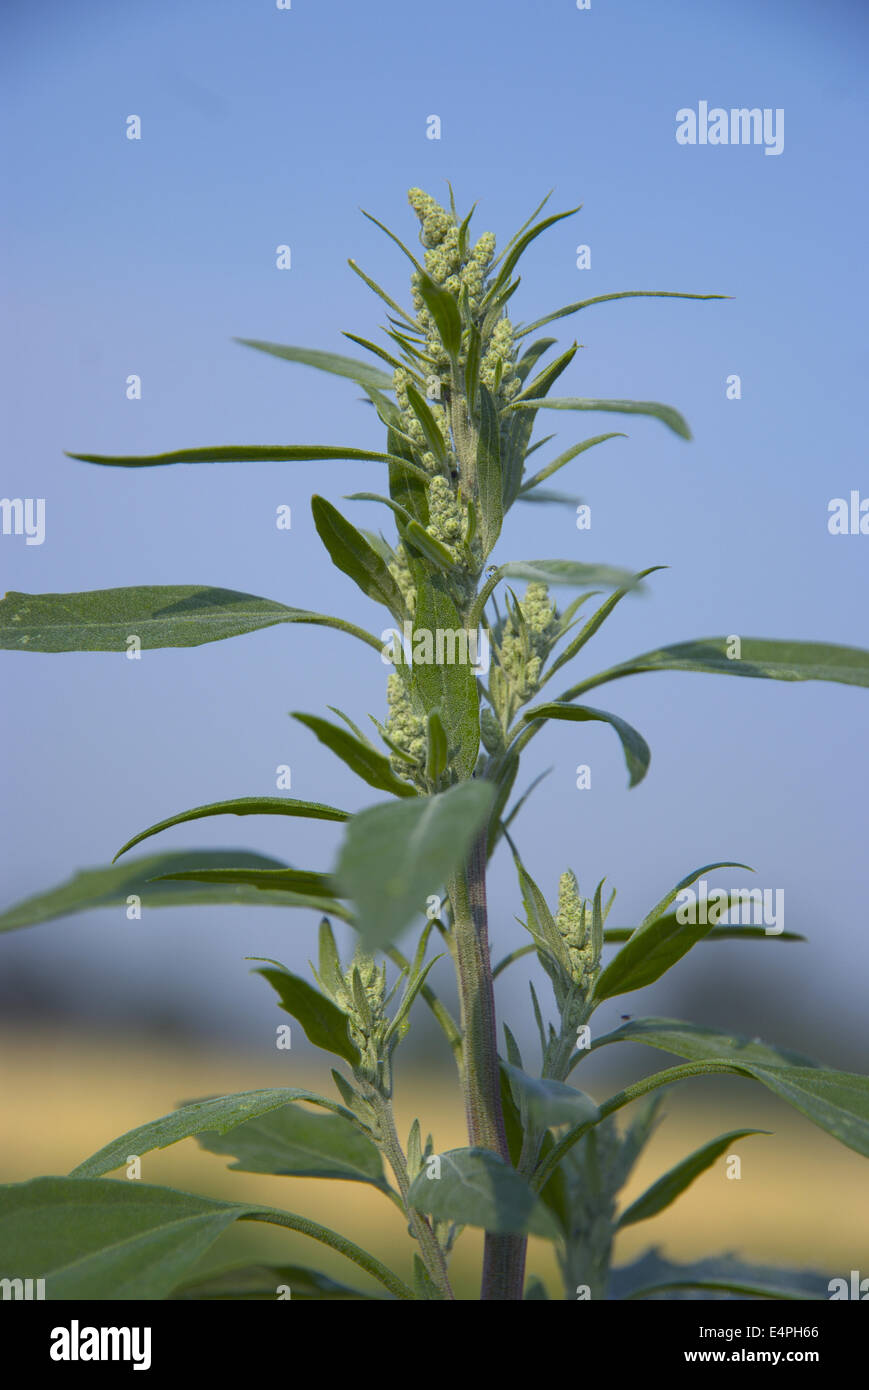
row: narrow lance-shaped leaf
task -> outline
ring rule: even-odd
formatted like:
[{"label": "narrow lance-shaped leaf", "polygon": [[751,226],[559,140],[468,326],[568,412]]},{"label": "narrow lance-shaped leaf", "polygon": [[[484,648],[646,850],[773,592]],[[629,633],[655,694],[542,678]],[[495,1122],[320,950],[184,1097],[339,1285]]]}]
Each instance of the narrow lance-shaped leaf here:
[{"label": "narrow lance-shaped leaf", "polygon": [[869,653],[866,649],[822,643],[750,638],[740,639],[740,653],[736,656],[732,637],[711,637],[677,644],[646,653],[592,677],[560,698],[571,699],[584,691],[621,677],[651,671],[674,670],[791,681],[822,680],[869,687]]},{"label": "narrow lance-shaped leaf", "polygon": [[553,321],[569,315],[596,304],[624,298],[641,297],[669,297],[681,299],[708,300],[731,298],[730,296],[714,294],[710,295],[671,292],[649,291],[633,291],[612,293],[593,297],[589,299],[573,303],[543,317],[528,325],[523,325],[516,335],[520,339]]},{"label": "narrow lance-shaped leaf", "polygon": [[335,884],[331,876],[317,871],[295,869],[290,867],[278,869],[263,869],[236,866],[216,868],[194,866],[189,869],[161,875],[161,879],[218,884],[244,884],[265,892],[288,890],[304,898],[306,902],[321,911],[331,911],[335,904],[334,892]]},{"label": "narrow lance-shaped leaf", "polygon": [[368,363],[341,355],[303,347],[282,345],[264,341],[235,338],[235,342],[286,360],[310,366],[326,372],[352,380],[358,384],[382,390],[391,390],[393,386],[392,377]]},{"label": "narrow lance-shaped leaf", "polygon": [[88,1179],[102,1177],[126,1164],[130,1153],[141,1155],[157,1149],[163,1149],[205,1131],[224,1134],[237,1126],[298,1101],[307,1101],[344,1115],[348,1113],[335,1102],[304,1089],[283,1087],[264,1089],[202,1099],[188,1103],[154,1121],[138,1126],[106,1145],[74,1168],[69,1177]]},{"label": "narrow lance-shaped leaf", "polygon": [[148,838],[176,825],[199,819],[228,814],[240,816],[249,815],[274,815],[344,822],[350,818],[348,813],[324,804],[289,798],[271,797],[245,797],[204,805],[175,815],[157,823],[139,833],[124,844],[114,857],[113,863],[132,847]]},{"label": "narrow lance-shaped leaf", "polygon": [[[266,893],[237,881],[179,881],[171,878],[175,871],[248,867],[255,870],[286,869],[281,860],[240,849],[216,850],[202,849],[172,852],[136,858],[116,865],[83,870],[59,886],[14,904],[0,915],[0,932],[22,928],[86,911],[110,907],[124,909],[199,905],[264,906],[325,909],[323,900],[283,889]],[[335,900],[329,904],[328,911],[346,922],[351,919],[345,906]]]},{"label": "narrow lance-shaped leaf", "polygon": [[[532,582],[541,582],[550,585],[568,585],[578,587],[592,587],[598,585],[609,587],[628,588],[639,587],[635,582],[636,576],[630,571],[606,565],[590,564],[567,560],[535,560],[520,562],[510,562],[499,567],[500,577],[523,579]],[[562,700],[571,698],[563,695]]]},{"label": "narrow lance-shaped leaf", "polygon": [[568,449],[522,484],[519,490],[519,498],[527,500],[528,494],[540,484],[562,468],[573,459],[596,445],[618,437],[627,438],[623,432],[610,432],[584,440]]},{"label": "narrow lance-shaped leaf", "polygon": [[139,456],[112,456],[66,452],[66,457],[98,465],[129,467],[149,467],[179,464],[207,464],[225,462],[263,462],[339,460],[384,462],[396,467],[426,476],[424,469],[397,456],[353,447],[313,445],[232,445],[177,450],[155,455]]},{"label": "narrow lance-shaped leaf", "polygon": [[339,726],[318,716],[293,711],[292,716],[315,734],[320,741],[345,762],[350,769],[370,786],[387,791],[398,797],[411,798],[418,795],[412,786],[395,775],[388,759],[376,749]]},{"label": "narrow lance-shaped leaf", "polygon": [[616,1041],[636,1041],[673,1053],[700,1067],[728,1068],[751,1076],[844,1144],[865,1156],[869,1156],[869,1077],[822,1067],[793,1053],[735,1035],[717,1034],[712,1030],[679,1021],[660,1019],[644,1019],[631,1022],[597,1040],[596,1047]]},{"label": "narrow lance-shaped leaf", "polygon": [[423,270],[419,277],[418,287],[425,304],[435,322],[440,337],[446,351],[453,359],[457,358],[461,346],[462,330],[460,313],[454,296],[433,281]]},{"label": "narrow lance-shaped leaf", "polygon": [[548,409],[590,411],[646,415],[657,418],[679,436],[687,440],[692,438],[690,430],[682,415],[672,407],[656,402],[609,399],[571,398],[532,399],[517,401],[510,408],[516,410],[544,408]]},{"label": "narrow lance-shaped leaf", "polygon": [[502,525],[502,492],[503,486],[499,431],[499,419],[497,407],[489,389],[482,382],[479,387],[480,405],[480,429],[477,453],[477,483],[479,498],[479,523],[484,557],[488,556],[497,541]]},{"label": "narrow lance-shaped leaf", "polygon": [[623,1212],[618,1222],[619,1228],[654,1217],[669,1206],[706,1170],[739,1139],[756,1134],[768,1134],[769,1131],[743,1129],[726,1133],[711,1141],[679,1162],[653,1184]]},{"label": "narrow lance-shaped leaf", "polygon": [[303,610],[234,590],[193,585],[177,586],[170,585],[96,590],[64,594],[28,594],[9,591],[0,602],[0,648],[28,651],[55,652],[78,651],[127,652],[131,638],[137,638],[142,650],[201,645],[283,623],[300,623],[332,627],[347,632],[379,650],[381,642],[372,634],[344,620]]},{"label": "narrow lance-shaped leaf", "polygon": [[[629,936],[625,944],[601,974],[595,988],[595,998],[600,1001],[643,988],[659,979],[698,942],[714,935],[719,916],[730,909],[716,901],[693,922],[681,922],[676,912],[658,916]],[[737,892],[725,896],[731,906],[740,904],[742,895]],[[729,928],[729,936],[737,938],[751,929]],[[763,937],[765,931],[758,927],[756,934]],[[719,938],[724,933],[718,929]]]},{"label": "narrow lance-shaped leaf", "polygon": [[550,216],[531,228],[515,240],[505,257],[495,281],[490,295],[508,281],[512,272],[525,250],[539,235],[558,222],[577,213],[582,205]]},{"label": "narrow lance-shaped leaf", "polygon": [[406,388],[408,402],[423,432],[430,449],[441,464],[445,463],[447,458],[447,447],[444,438],[432,412],[426,401],[409,381]]}]

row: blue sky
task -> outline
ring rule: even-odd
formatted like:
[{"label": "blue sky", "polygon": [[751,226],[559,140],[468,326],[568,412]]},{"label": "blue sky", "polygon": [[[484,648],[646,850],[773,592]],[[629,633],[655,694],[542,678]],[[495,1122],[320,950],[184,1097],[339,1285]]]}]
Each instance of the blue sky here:
[{"label": "blue sky", "polygon": [[[408,186],[479,205],[474,224],[506,240],[551,187],[553,208],[583,206],[528,251],[514,312],[527,321],[578,298],[629,288],[719,292],[733,299],[707,303],[629,300],[597,307],[553,326],[560,341],[583,344],[564,381],[564,394],[663,400],[683,410],[695,434],[687,444],[653,420],[629,419],[628,435],[582,457],[560,476],[592,506],[592,531],[578,533],[569,509],[515,508],[495,559],[579,558],[637,567],[666,563],[647,597],[625,602],[586,654],[592,670],[668,642],[726,632],[868,645],[865,593],[869,538],[827,534],[828,500],[869,486],[865,457],[865,69],[868,13],[857,3],[602,3],[441,3],[438,7],[300,0],[283,13],[267,0],[70,6],[9,3],[3,13],[4,232],[3,496],[46,497],[46,543],[1,536],[2,588],[45,593],[160,582],[217,584],[375,624],[380,614],[326,561],[310,520],[308,498],[382,487],[376,464],[242,465],[113,472],[70,461],[63,450],[141,453],[205,444],[322,442],[380,448],[377,424],[352,385],[242,349],[235,335],[351,352],[341,330],[377,339],[381,305],[345,265],[351,255],[397,298],[406,298],[406,262],[359,210],[362,206],[412,240]],[[603,875],[620,890],[612,921],[631,926],[687,869],[720,858],[753,864],[758,886],[785,889],[788,929],[806,931],[812,944],[715,947],[680,967],[680,993],[649,989],[636,1009],[690,1011],[714,973],[721,986],[716,1021],[738,1018],[739,996],[753,1000],[756,1028],[790,1008],[790,1037],[815,1052],[862,1004],[869,953],[862,927],[865,892],[866,693],[856,688],[673,675],[635,678],[600,691],[600,703],[638,725],[654,749],[647,782],[628,794],[617,744],[603,725],[541,734],[525,776],[554,768],[519,823],[526,861],[547,889],[569,863],[588,892]],[[383,667],[346,637],[313,629],[279,628],[199,649],[146,653],[141,663],[110,655],[4,655],[5,903],[109,858],[128,835],[173,811],[227,796],[273,793],[276,765],[291,763],[294,793],[357,808],[373,798],[286,713],[340,703],[355,718],[384,712]],[[87,1007],[97,970],[107,996],[177,1001],[208,1024],[217,1013],[254,1033],[263,1026],[260,985],[246,982],[243,955],[274,955],[298,970],[312,952],[314,918],[196,909],[158,913],[137,926],[108,911],[5,938],[7,969],[58,980]],[[329,827],[228,820],[178,828],[163,847],[239,845],[327,869],[338,839]],[[698,102],[785,110],[785,150],[677,145],[675,112]],[[496,950],[520,944],[515,883],[499,859],[492,892]],[[620,424],[612,416],[551,416],[560,446]],[[345,503],[358,525],[375,523],[369,504]],[[578,762],[592,765],[592,791],[573,786]],[[275,247],[292,245],[292,271],[275,270]],[[273,526],[279,504],[294,508],[290,534]],[[128,374],[142,376],[143,400],[124,399]],[[741,375],[742,400],[725,399],[725,378]],[[125,139],[127,115],[142,117],[142,140]],[[591,246],[591,269],[576,269],[576,245]],[[520,967],[504,1002],[525,998]],[[425,138],[429,115],[441,116],[442,139]]]}]

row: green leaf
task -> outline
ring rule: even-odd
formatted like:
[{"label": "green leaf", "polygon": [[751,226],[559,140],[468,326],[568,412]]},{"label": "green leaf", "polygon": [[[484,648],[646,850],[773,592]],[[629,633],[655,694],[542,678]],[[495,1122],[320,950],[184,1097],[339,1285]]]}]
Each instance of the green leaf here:
[{"label": "green leaf", "polygon": [[680,880],[651,910],[642,921],[636,933],[637,936],[664,914],[680,893],[705,874],[721,868],[741,868],[751,872],[755,872],[750,866],[732,861],[717,861],[691,871]]},{"label": "green leaf", "polygon": [[534,490],[526,493],[520,492],[516,500],[520,502],[543,505],[547,504],[564,505],[574,508],[582,504],[583,499],[576,495],[568,494],[553,490],[535,488]]},{"label": "green leaf", "polygon": [[508,281],[513,270],[524,252],[537,236],[558,222],[577,213],[582,205],[561,213],[551,215],[517,238],[505,257],[498,275],[493,285],[493,291],[499,288]]},{"label": "green leaf", "polygon": [[137,1127],[112,1141],[73,1169],[70,1178],[89,1179],[98,1178],[125,1165],[130,1154],[141,1156],[156,1149],[163,1149],[204,1131],[224,1134],[238,1126],[286,1106],[291,1102],[302,1100],[319,1105],[343,1115],[347,1113],[335,1102],[304,1089],[292,1088],[269,1088],[234,1094],[207,1098],[191,1102],[156,1120]]},{"label": "green leaf", "polygon": [[577,587],[593,587],[600,584],[609,587],[633,587],[634,576],[630,571],[605,565],[589,564],[567,560],[536,560],[520,562],[511,562],[498,568],[502,577],[520,579],[552,585],[567,585]]},{"label": "green leaf", "polygon": [[473,323],[469,331],[464,372],[465,395],[472,411],[475,407],[479,382],[479,372],[482,348],[482,342],[479,327]]},{"label": "green leaf", "polygon": [[564,351],[554,362],[550,364],[516,397],[516,401],[527,400],[538,400],[548,395],[550,389],[570,364],[578,351],[578,343],[574,342],[571,346]]},{"label": "green leaf", "polygon": [[391,1189],[384,1176],[382,1158],[375,1144],[361,1132],[355,1122],[340,1115],[319,1115],[290,1104],[235,1127],[228,1133],[200,1132],[197,1137],[202,1148],[214,1153],[231,1155],[237,1160],[228,1166],[233,1170],[284,1176],[321,1178],[367,1183],[389,1194]]},{"label": "green leaf", "polygon": [[447,354],[452,358],[457,358],[461,346],[462,330],[460,313],[454,296],[448,291],[438,285],[422,270],[417,286],[425,304],[435,323],[440,337]]},{"label": "green leaf", "polygon": [[[322,912],[322,903],[291,891],[276,891],[266,894],[251,886],[236,882],[175,881],[170,878],[175,871],[214,868],[286,869],[280,860],[238,849],[223,850],[184,850],[143,857],[113,866],[82,870],[59,886],[13,905],[0,916],[0,931],[7,931],[35,925],[73,914],[108,907],[125,908],[131,898],[139,898],[142,909],[195,905],[268,905],[278,907],[315,907]],[[330,907],[331,913],[346,921],[351,917],[343,904],[335,902]]]},{"label": "green leaf", "polygon": [[217,1201],[139,1182],[48,1177],[0,1188],[0,1247],[3,1251],[4,1267],[19,1277],[44,1277],[47,1300],[161,1300],[194,1269],[204,1254],[229,1225],[261,1208],[251,1205]]},{"label": "green leaf", "polygon": [[[656,917],[626,938],[625,944],[600,975],[595,990],[595,999],[599,1001],[646,987],[661,977],[697,943],[715,933],[718,918],[726,910],[713,903],[706,922],[680,923],[675,912]],[[748,933],[747,929],[731,928],[729,933],[735,937]],[[765,935],[761,927],[756,934]],[[617,938],[607,935],[611,941]]]},{"label": "green leaf", "polygon": [[412,1206],[436,1219],[482,1228],[489,1232],[505,1234],[533,1234],[551,1239],[557,1237],[558,1229],[555,1220],[522,1176],[495,1153],[484,1148],[461,1148],[440,1154],[440,1178],[429,1178],[424,1168],[411,1185],[408,1200]]},{"label": "green leaf", "polygon": [[646,653],[599,674],[575,689],[574,694],[614,679],[647,671],[668,670],[694,671],[743,677],[766,678],[790,681],[824,680],[866,687],[869,683],[869,650],[823,643],[751,638],[741,638],[741,656],[731,659],[726,654],[733,641],[727,637],[712,637],[677,644]]},{"label": "green leaf", "polygon": [[[456,770],[462,778],[469,778],[475,767],[479,749],[479,688],[470,659],[470,637],[454,603],[438,575],[421,575],[418,580],[414,630],[430,632],[433,642],[440,633],[444,645],[440,662],[436,646],[433,661],[413,663],[411,693],[419,713],[426,715],[437,709],[444,723],[450,748],[454,750]],[[450,633],[455,635],[450,647]]]},{"label": "green leaf", "polygon": [[514,402],[509,409],[531,409],[588,410],[652,416],[665,424],[680,437],[690,440],[692,436],[689,427],[680,413],[673,408],[656,402],[604,399],[572,398],[532,399]]},{"label": "green leaf", "polygon": [[286,1211],[264,1206],[221,1202],[139,1182],[93,1179],[46,1177],[26,1183],[0,1187],[0,1247],[11,1268],[45,1279],[47,1299],[162,1300],[190,1273],[221,1233],[237,1219],[262,1221],[296,1231],[331,1247],[364,1269],[400,1299],[413,1299],[412,1291],[378,1259],[330,1229]]},{"label": "green leaf", "polygon": [[824,1068],[795,1054],[735,1035],[718,1034],[713,1031],[683,1022],[663,1019],[645,1019],[631,1022],[597,1040],[597,1046],[614,1041],[634,1041],[662,1049],[693,1062],[722,1063],[757,1080],[839,1141],[865,1156],[869,1156],[869,1077]]},{"label": "green leaf", "polygon": [[278,993],[281,1008],[300,1023],[307,1037],[315,1046],[339,1056],[355,1066],[359,1061],[359,1051],[349,1038],[347,1017],[335,1003],[304,979],[292,973],[277,962],[269,962],[270,968],[256,970]]},{"label": "green leaf", "polygon": [[527,1115],[533,1125],[541,1128],[592,1121],[598,1117],[598,1108],[589,1096],[571,1086],[552,1079],[532,1077],[513,1064],[502,1061],[501,1066],[524,1100]]},{"label": "green leaf", "polygon": [[366,284],[372,291],[380,297],[387,306],[413,329],[417,328],[415,320],[372,279],[363,271],[353,259],[348,259],[348,265]]},{"label": "green leaf", "polygon": [[417,796],[414,788],[396,776],[387,758],[377,750],[339,726],[317,716],[293,711],[292,716],[315,734],[318,739],[339,757],[360,777],[369,785],[377,789],[391,792],[395,796],[407,798]]},{"label": "green leaf", "polygon": [[554,338],[543,338],[536,341],[527,348],[516,364],[516,372],[523,384],[539,359],[558,341]]},{"label": "green leaf", "polygon": [[322,911],[331,911],[333,904],[334,882],[330,876],[319,872],[289,868],[263,870],[247,867],[201,868],[197,866],[190,869],[160,876],[166,879],[225,884],[246,884],[263,891],[278,890],[288,890],[304,897]]},{"label": "green leaf", "polygon": [[139,456],[110,456],[65,452],[68,458],[100,465],[130,467],[149,467],[176,464],[195,464],[233,462],[302,461],[309,462],[324,460],[367,461],[383,462],[426,476],[424,469],[398,457],[380,452],[341,446],[303,445],[284,446],[272,445],[249,445],[245,446],[222,446],[177,450],[157,455]]},{"label": "green leaf", "polygon": [[479,387],[480,405],[480,429],[476,459],[479,500],[479,520],[484,558],[491,552],[500,534],[503,519],[502,502],[503,481],[501,464],[498,411],[492,394],[482,382]]},{"label": "green leaf", "polygon": [[721,1299],[733,1296],[740,1298],[768,1298],[805,1300],[828,1299],[828,1275],[806,1269],[798,1271],[748,1264],[731,1255],[722,1255],[689,1264],[678,1264],[661,1257],[658,1249],[652,1249],[630,1265],[612,1270],[607,1298],[618,1300],[648,1297],[672,1299],[694,1298]]},{"label": "green leaf", "polygon": [[411,520],[407,526],[404,535],[405,540],[413,549],[433,563],[438,569],[447,574],[455,572],[456,564],[450,551],[415,520]]},{"label": "green leaf", "polygon": [[770,1133],[762,1130],[742,1129],[729,1132],[709,1142],[678,1163],[653,1184],[623,1212],[617,1224],[619,1229],[629,1225],[655,1216],[669,1206],[734,1143],[740,1139],[752,1135]]},{"label": "green leaf", "polygon": [[527,500],[527,494],[579,455],[591,448],[601,443],[617,437],[628,437],[623,432],[612,432],[593,437],[576,444],[556,457],[553,461],[540,470],[529,479],[523,483],[519,490],[519,497]]},{"label": "green leaf", "polygon": [[730,296],[718,295],[685,294],[673,292],[663,292],[636,291],[632,292],[620,292],[597,296],[568,305],[522,328],[517,334],[517,338],[521,338],[558,319],[599,303],[631,297],[671,297],[683,299],[709,300],[730,298]]},{"label": "green leaf", "polygon": [[350,817],[348,813],[324,804],[289,798],[271,797],[244,797],[204,805],[176,815],[155,824],[141,832],[125,843],[115,856],[113,862],[135,845],[152,836],[176,825],[198,819],[227,814],[240,815],[281,815],[341,822],[347,821]]},{"label": "green leaf", "polygon": [[402,593],[383,559],[368,543],[358,530],[324,498],[314,494],[311,505],[316,528],[335,566],[350,577],[367,596],[384,605],[396,617],[404,617],[405,603]]},{"label": "green leaf", "polygon": [[539,887],[524,867],[514,847],[514,860],[516,865],[527,921],[527,928],[534,939],[539,951],[559,959],[562,952],[562,942],[554,919]]},{"label": "green leaf", "polygon": [[344,894],[356,904],[358,929],[368,948],[389,945],[417,914],[423,914],[427,897],[443,886],[464,858],[473,839],[485,825],[491,808],[493,790],[490,784],[470,780],[437,795],[417,798],[414,802],[381,804],[359,813],[349,823],[334,872]]},{"label": "green leaf", "polygon": [[175,1288],[170,1296],[170,1300],[211,1301],[217,1300],[236,1301],[276,1301],[280,1288],[289,1288],[291,1301],[381,1301],[381,1295],[364,1292],[342,1285],[318,1271],[295,1265],[275,1265],[251,1264],[235,1266],[206,1275]]},{"label": "green leaf", "polygon": [[84,651],[127,652],[129,637],[138,636],[142,649],[197,646],[283,623],[306,623],[342,629],[380,650],[379,639],[344,620],[290,607],[238,591],[194,585],[178,586],[168,585],[99,590],[59,594],[31,594],[9,591],[0,602],[0,648],[47,652]]},{"label": "green leaf", "polygon": [[310,366],[338,376],[348,378],[359,384],[381,390],[391,390],[393,386],[392,377],[367,363],[353,358],[318,350],[294,346],[287,346],[264,341],[235,338],[235,342],[286,360]]},{"label": "green leaf", "polygon": [[441,464],[445,463],[448,457],[446,444],[440,429],[428,404],[409,381],[406,386],[407,399],[419,424],[423,431],[430,450]]},{"label": "green leaf", "polygon": [[616,715],[589,707],[554,702],[533,707],[526,710],[522,717],[524,721],[555,719],[565,721],[595,721],[607,723],[616,731],[621,742],[629,775],[629,786],[633,787],[643,780],[650,764],[651,752],[644,738],[628,723]]}]

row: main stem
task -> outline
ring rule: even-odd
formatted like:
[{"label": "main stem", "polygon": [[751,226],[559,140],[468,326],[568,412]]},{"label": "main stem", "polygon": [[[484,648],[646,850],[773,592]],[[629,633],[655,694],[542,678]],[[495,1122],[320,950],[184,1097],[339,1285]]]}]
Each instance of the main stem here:
[{"label": "main stem", "polygon": [[[501,1100],[496,1018],[488,933],[486,892],[487,834],[485,828],[476,838],[464,869],[453,879],[449,889],[454,918],[453,929],[463,1035],[463,1084],[469,1145],[490,1149],[510,1163]],[[481,1300],[521,1300],[524,1280],[524,1237],[486,1233],[481,1293]]]}]

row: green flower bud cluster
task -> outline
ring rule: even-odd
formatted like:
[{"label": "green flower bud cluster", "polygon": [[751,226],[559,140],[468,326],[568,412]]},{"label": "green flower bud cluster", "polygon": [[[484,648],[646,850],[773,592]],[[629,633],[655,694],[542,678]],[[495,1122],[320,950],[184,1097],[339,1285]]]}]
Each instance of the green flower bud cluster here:
[{"label": "green flower bud cluster", "polygon": [[557,1075],[574,1048],[576,1028],[585,1023],[588,1016],[594,989],[600,970],[600,962],[603,944],[603,920],[608,909],[602,908],[596,924],[594,906],[582,897],[574,873],[569,870],[560,876],[557,911],[554,920],[555,932],[548,930],[538,956],[552,982],[562,1026],[560,1036],[551,1036],[549,1061],[555,1069],[550,1074]]},{"label": "green flower bud cluster", "polygon": [[416,601],[416,590],[410,567],[407,553],[403,543],[399,542],[394,551],[394,559],[387,564],[389,571],[401,591],[410,615],[414,613]]},{"label": "green flower bud cluster", "polygon": [[498,641],[496,652],[497,664],[491,669],[489,688],[491,699],[503,728],[508,727],[519,707],[533,697],[539,687],[542,667],[558,635],[556,605],[550,600],[546,584],[532,581],[519,604],[519,616],[511,610],[504,622]]},{"label": "green flower bud cluster", "polygon": [[576,875],[568,869],[560,876],[559,885],[558,906],[555,918],[556,926],[564,946],[566,964],[572,981],[585,1001],[590,995],[599,971],[599,959],[596,955],[592,940],[591,925],[592,916],[591,905],[580,896]]},{"label": "green flower bud cluster", "polygon": [[522,383],[515,366],[515,347],[513,326],[507,317],[502,317],[495,325],[480,364],[480,381],[499,397],[499,405],[505,405],[521,392]]},{"label": "green flower bud cluster", "polygon": [[463,541],[467,524],[466,509],[449,483],[441,474],[431,480],[428,489],[429,523],[427,529],[430,534],[447,548],[455,561],[461,564]]},{"label": "green flower bud cluster", "polygon": [[404,679],[398,673],[391,673],[387,680],[387,696],[389,713],[386,724],[386,731],[391,741],[404,751],[412,761],[412,765],[393,754],[390,760],[396,773],[403,776],[412,775],[414,770],[423,770],[427,755],[427,739],[425,718],[415,713]]},{"label": "green flower bud cluster", "polygon": [[[420,237],[425,248],[424,260],[427,273],[439,285],[461,301],[466,291],[471,318],[481,327],[482,305],[486,292],[486,283],[496,248],[496,238],[492,232],[484,232],[469,250],[462,254],[459,228],[454,216],[418,187],[409,191],[408,198],[421,223]],[[484,342],[479,378],[499,396],[501,406],[519,394],[522,385],[515,369],[516,352],[512,324],[506,319],[500,319]],[[419,325],[426,337],[426,350],[435,372],[449,378],[450,362],[441,342],[436,325],[419,291],[419,274],[411,275],[411,293]],[[460,365],[464,364],[464,354],[460,354]]]},{"label": "green flower bud cluster", "polygon": [[335,982],[335,1001],[348,1017],[348,1030],[351,1040],[359,1050],[361,1059],[356,1071],[372,1081],[379,1077],[378,1066],[388,1060],[384,1051],[389,1021],[385,1013],[386,983],[386,964],[378,968],[374,958],[360,948],[356,953],[350,968],[341,980]]}]

